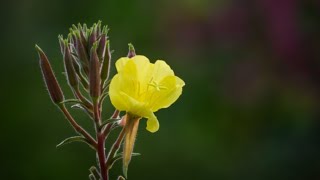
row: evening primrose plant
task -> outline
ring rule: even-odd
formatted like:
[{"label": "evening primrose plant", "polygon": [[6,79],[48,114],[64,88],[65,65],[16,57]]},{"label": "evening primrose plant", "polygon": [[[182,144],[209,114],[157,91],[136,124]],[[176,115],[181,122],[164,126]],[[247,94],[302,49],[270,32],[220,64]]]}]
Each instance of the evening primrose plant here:
[{"label": "evening primrose plant", "polygon": [[[153,133],[159,130],[159,124],[158,119],[155,114],[158,110],[168,107],[175,102],[182,93],[182,89],[185,84],[183,80],[176,76],[174,72],[166,62],[162,60],[158,60],[153,63],[146,57],[142,55],[136,55],[133,45],[129,43],[129,51],[126,57],[119,58],[115,63],[117,73],[110,79],[111,58],[110,41],[107,35],[109,29],[105,26],[101,26],[101,21],[88,28],[85,24],[77,26],[73,25],[67,37],[59,36],[60,49],[63,57],[63,61],[65,72],[67,82],[73,93],[73,97],[66,99],[52,69],[49,61],[47,57],[40,47],[36,45],[36,49],[39,55],[39,60],[42,74],[51,99],[63,113],[77,134],[77,136],[70,137],[62,141],[57,147],[73,142],[83,142],[87,144],[96,152],[97,162],[97,166],[90,167],[89,179],[94,180],[109,180],[109,171],[117,160],[122,159],[123,175],[119,175],[118,179],[123,179],[127,178],[128,167],[132,156],[140,154],[132,152],[134,145],[140,120],[146,118],[146,130]],[[67,105],[71,105],[70,108],[75,108],[84,111],[88,116],[93,125],[95,134],[92,135],[77,122],[71,114]],[[118,127],[122,129],[112,145],[108,151],[105,146],[105,141],[111,141],[107,136]],[[110,117],[105,117],[108,112],[110,113],[111,109],[105,109],[103,106],[105,98],[109,98],[115,109]]]}]

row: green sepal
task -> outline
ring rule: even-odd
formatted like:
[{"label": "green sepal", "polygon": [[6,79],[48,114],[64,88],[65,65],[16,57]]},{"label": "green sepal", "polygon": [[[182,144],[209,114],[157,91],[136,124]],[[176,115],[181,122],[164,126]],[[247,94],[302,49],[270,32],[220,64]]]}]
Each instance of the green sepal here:
[{"label": "green sepal", "polygon": [[84,142],[90,146],[91,148],[95,150],[94,146],[91,144],[90,143],[87,139],[82,136],[75,136],[67,138],[57,145],[55,146],[58,148],[64,145],[74,142]]}]

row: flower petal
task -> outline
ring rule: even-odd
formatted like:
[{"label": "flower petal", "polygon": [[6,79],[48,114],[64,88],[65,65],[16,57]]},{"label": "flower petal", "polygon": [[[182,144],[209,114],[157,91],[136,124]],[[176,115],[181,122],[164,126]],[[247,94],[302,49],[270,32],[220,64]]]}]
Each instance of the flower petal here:
[{"label": "flower petal", "polygon": [[166,62],[162,60],[157,60],[154,65],[153,73],[152,75],[153,79],[152,80],[157,82],[161,81],[164,77],[169,76],[173,76],[174,74],[173,70],[172,70],[168,64],[166,64]]},{"label": "flower petal", "polygon": [[116,61],[116,68],[118,72],[121,72],[124,66],[126,65],[130,58],[126,57],[123,57],[119,59]]},{"label": "flower petal", "polygon": [[128,104],[124,98],[120,93],[121,91],[121,80],[119,74],[116,74],[111,81],[109,90],[109,94],[111,102],[116,109],[121,110],[126,110],[128,108],[127,104]]},{"label": "flower petal", "polygon": [[[122,67],[121,62],[117,65],[121,68],[121,71],[116,75],[115,75],[111,81],[109,89],[109,93],[111,101],[112,104],[119,110],[126,110],[131,109],[131,107],[135,105],[131,103],[133,102],[127,97],[133,97],[137,96],[138,87],[137,78],[137,72],[135,63],[131,60],[127,60],[129,61]],[[126,96],[124,95],[122,94],[126,94]]]},{"label": "flower petal", "polygon": [[150,62],[148,58],[144,56],[140,55],[137,55],[133,57],[130,59],[134,61],[133,62],[137,65],[137,69],[141,70],[145,70],[144,69],[148,64],[150,64]]},{"label": "flower petal", "polygon": [[141,100],[143,99],[142,96],[143,96],[142,94],[147,91],[148,84],[152,78],[153,68],[154,70],[154,64],[150,63],[149,59],[146,57],[141,55],[137,55],[131,58],[136,65],[137,71],[137,75],[139,86],[139,96],[141,96],[137,99]]},{"label": "flower petal", "polygon": [[164,89],[162,89],[159,91],[154,90],[154,94],[153,95],[150,99],[149,104],[150,109],[154,112],[155,112],[162,108],[166,108],[168,107],[175,102],[182,93],[182,88],[185,84],[183,80],[176,76],[167,76],[159,83],[160,85],[160,87],[164,87]]},{"label": "flower petal", "polygon": [[146,129],[150,132],[153,133],[159,130],[159,126],[160,126],[157,118],[154,114],[154,113],[151,112],[151,113],[147,120],[147,125]]}]

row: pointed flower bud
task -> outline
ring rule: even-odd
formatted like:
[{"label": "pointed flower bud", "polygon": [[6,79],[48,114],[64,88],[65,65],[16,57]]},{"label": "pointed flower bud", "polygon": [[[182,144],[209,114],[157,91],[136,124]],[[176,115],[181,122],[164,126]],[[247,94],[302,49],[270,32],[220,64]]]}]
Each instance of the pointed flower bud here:
[{"label": "pointed flower bud", "polygon": [[81,41],[84,47],[87,47],[88,45],[87,39],[86,39],[83,28],[79,22],[78,27],[78,29],[80,36]]},{"label": "pointed flower bud", "polygon": [[44,79],[46,85],[50,96],[52,100],[55,104],[57,104],[63,101],[64,101],[64,96],[62,91],[60,87],[52,69],[49,61],[47,57],[40,47],[36,45],[35,47],[38,52],[39,56],[39,60],[40,66]]},{"label": "pointed flower bud", "polygon": [[60,35],[58,37],[60,48],[61,54],[64,55],[65,44],[63,38],[63,37],[64,36]]},{"label": "pointed flower bud", "polygon": [[99,45],[97,51],[98,56],[100,61],[104,61],[103,60],[105,56],[105,53],[106,49],[107,39],[106,34],[102,34],[99,41]]},{"label": "pointed flower bud", "polygon": [[92,48],[91,49],[90,58],[91,56],[90,63],[90,72],[89,76],[90,84],[90,93],[91,97],[95,98],[99,97],[101,92],[100,85],[101,81],[100,74],[100,64],[99,59],[97,53],[97,48],[98,44],[96,43],[94,43]]},{"label": "pointed flower bud", "polygon": [[73,65],[76,73],[79,78],[81,83],[83,87],[87,90],[89,89],[89,85],[87,80],[83,75],[81,71],[80,66],[76,61],[77,60],[73,60]]},{"label": "pointed flower bud", "polygon": [[80,59],[81,65],[82,65],[85,72],[87,75],[89,72],[89,68],[88,70],[89,63],[88,52],[87,54],[86,49],[82,43],[80,39],[80,35],[79,32],[77,32],[75,40],[76,40],[76,46],[78,54],[78,58]]},{"label": "pointed flower bud", "polygon": [[97,37],[100,37],[102,33],[101,30],[101,22],[103,21],[99,20],[97,24],[96,33]]},{"label": "pointed flower bud", "polygon": [[130,43],[128,44],[129,48],[128,55],[127,56],[128,58],[132,58],[132,57],[136,56],[135,50],[133,45]]},{"label": "pointed flower bud", "polygon": [[101,71],[101,78],[102,86],[104,85],[105,81],[107,81],[109,77],[110,73],[111,56],[110,47],[110,43],[109,39],[106,43],[106,51],[105,58],[103,59]]},{"label": "pointed flower bud", "polygon": [[64,58],[64,62],[65,70],[67,73],[67,80],[70,86],[74,88],[77,88],[79,84],[79,83],[74,66],[72,56],[70,52],[69,45],[68,47],[67,41],[65,41]]},{"label": "pointed flower bud", "polygon": [[90,50],[93,46],[93,45],[97,40],[97,24],[94,24],[92,28],[90,30],[90,34],[88,42],[88,47]]}]

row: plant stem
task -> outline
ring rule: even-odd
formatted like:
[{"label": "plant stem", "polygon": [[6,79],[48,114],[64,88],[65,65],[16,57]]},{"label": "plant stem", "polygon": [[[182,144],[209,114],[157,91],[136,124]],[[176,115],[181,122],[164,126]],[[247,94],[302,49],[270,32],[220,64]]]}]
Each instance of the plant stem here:
[{"label": "plant stem", "polygon": [[90,134],[83,129],[73,118],[69,112],[66,108],[64,104],[59,104],[61,105],[58,105],[61,110],[64,114],[69,122],[72,126],[76,132],[82,135],[96,148],[97,148],[97,142],[92,138]]},{"label": "plant stem", "polygon": [[101,119],[101,113],[99,109],[99,104],[97,100],[93,100],[94,119],[94,120],[96,128],[97,144],[97,153],[100,169],[101,176],[102,180],[107,180],[109,179],[108,174],[108,170],[107,172],[105,161],[106,161],[105,148],[105,139],[103,131],[100,129]]},{"label": "plant stem", "polygon": [[106,168],[105,159],[106,159],[105,152],[105,139],[102,133],[100,132],[99,131],[97,135],[98,143],[97,152],[98,156],[100,169],[101,173],[102,180],[108,180],[108,172]]},{"label": "plant stem", "polygon": [[107,167],[109,170],[109,166],[113,164],[112,163],[113,158],[119,149],[122,141],[123,141],[123,140],[125,133],[125,128],[123,127],[117,139],[113,145],[112,144],[111,150],[110,150],[108,155],[106,165],[107,163]]}]

